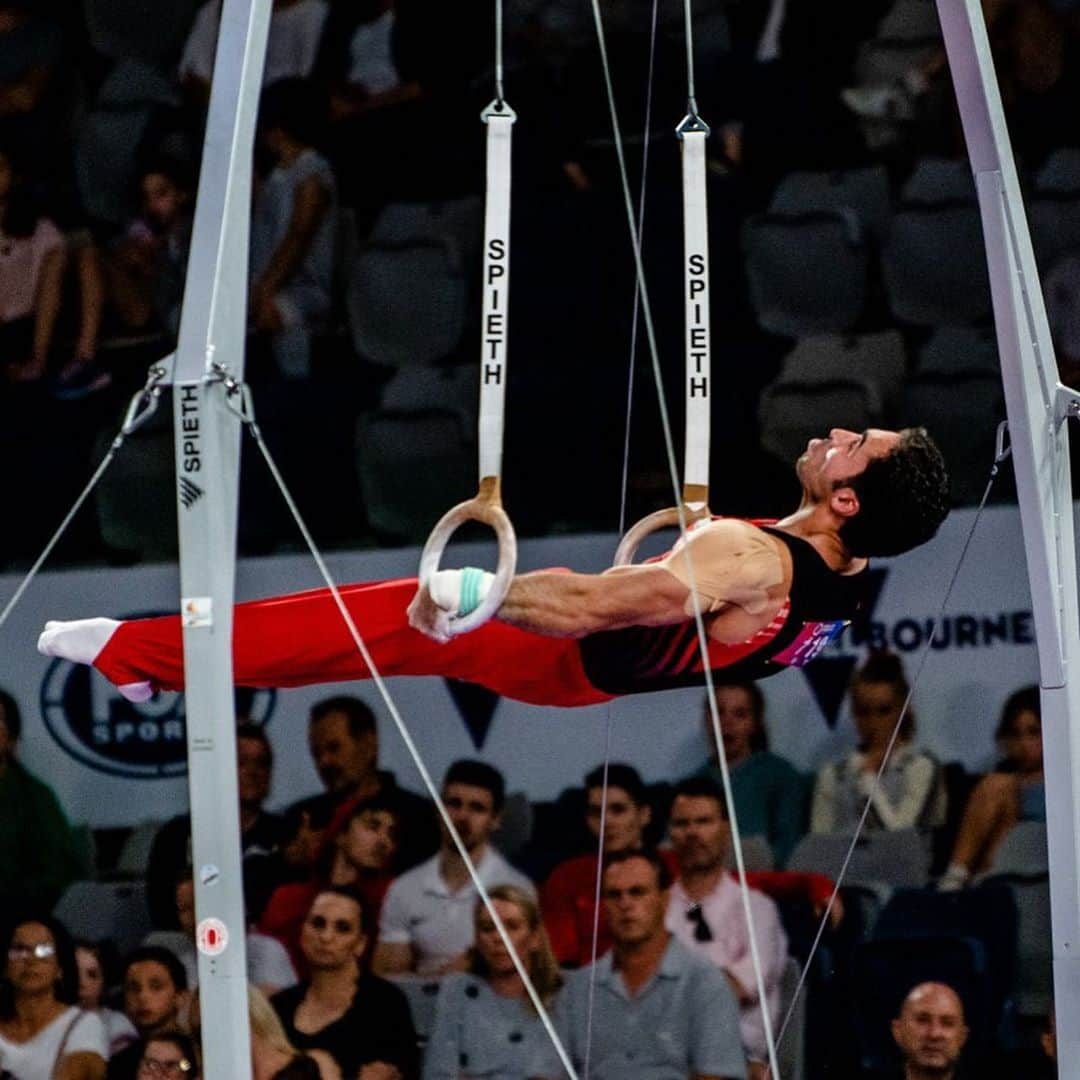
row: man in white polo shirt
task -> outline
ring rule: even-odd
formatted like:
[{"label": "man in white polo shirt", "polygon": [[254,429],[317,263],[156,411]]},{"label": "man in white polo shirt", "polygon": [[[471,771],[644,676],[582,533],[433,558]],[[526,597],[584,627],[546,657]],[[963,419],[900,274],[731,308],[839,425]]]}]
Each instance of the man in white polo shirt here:
[{"label": "man in white polo shirt", "polygon": [[[440,852],[395,880],[386,895],[380,919],[379,936],[373,959],[373,970],[382,976],[404,973],[437,974],[460,968],[473,941],[476,891],[465,863],[444,828]],[[509,883],[535,895],[533,883],[514,868],[488,843],[499,822],[506,789],[501,773],[490,765],[476,760],[460,760],[451,765],[443,781],[442,799],[485,888]]]}]

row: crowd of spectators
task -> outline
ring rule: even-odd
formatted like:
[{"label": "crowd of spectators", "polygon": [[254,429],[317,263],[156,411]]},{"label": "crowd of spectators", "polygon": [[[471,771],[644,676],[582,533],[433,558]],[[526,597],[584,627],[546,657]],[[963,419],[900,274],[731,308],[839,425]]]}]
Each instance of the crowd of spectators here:
[{"label": "crowd of spectators", "polygon": [[[486,761],[459,759],[442,777],[441,795],[461,848],[430,805],[380,768],[376,718],[360,699],[341,695],[318,702],[309,715],[309,747],[324,790],[275,814],[265,810],[273,767],[273,749],[263,730],[240,718],[237,733],[255,1075],[399,1080],[474,1076],[559,1080],[566,1072],[535,1004],[544,1006],[574,1069],[614,1078],[767,1076],[767,1024],[777,1033],[820,924],[824,930],[804,988],[798,1076],[851,1078],[1052,1075],[1048,953],[1022,961],[1042,966],[1047,995],[1035,1009],[1011,981],[1018,960],[1017,903],[994,873],[1017,825],[1045,822],[1038,694],[1027,686],[1008,697],[997,732],[1002,759],[986,776],[957,784],[929,751],[917,751],[917,767],[886,768],[876,795],[866,779],[881,768],[883,733],[896,726],[909,688],[898,657],[874,652],[853,674],[848,690],[857,748],[810,779],[768,749],[766,700],[756,684],[719,684],[714,695],[748,867],[745,896],[734,868],[733,834],[717,762],[673,783],[647,783],[629,762],[600,765],[556,803],[535,809],[533,830],[503,854],[497,840],[508,796],[505,776]],[[81,912],[64,906],[70,927],[48,911],[80,870],[65,860],[72,834],[54,794],[19,766],[9,749],[0,759],[0,783],[31,784],[50,826],[51,846],[18,848],[8,855],[5,964],[0,985],[0,1069],[16,1079],[180,1075],[148,1062],[173,1056],[198,1068],[198,984],[189,819],[185,815],[159,824],[144,868],[150,933],[122,958],[113,940],[79,940]],[[892,835],[925,858],[917,890],[901,865],[853,866],[837,893],[839,863],[807,865],[817,841],[848,843],[867,798],[866,843]],[[0,807],[0,836],[34,836],[23,805]],[[911,910],[938,914],[908,939],[896,911]],[[874,959],[899,946],[907,957],[883,977]],[[6,699],[0,731],[18,733],[17,706]],[[844,812],[824,823],[820,811],[823,788]],[[1014,855],[1008,871],[1029,887],[1040,867],[1017,868]],[[481,899],[464,853],[492,901],[501,929]],[[1002,980],[1001,1001],[986,998],[987,963],[990,983]],[[764,779],[750,786],[738,780],[747,768]],[[958,803],[930,818],[926,804]],[[931,838],[943,857],[931,864]]]}]

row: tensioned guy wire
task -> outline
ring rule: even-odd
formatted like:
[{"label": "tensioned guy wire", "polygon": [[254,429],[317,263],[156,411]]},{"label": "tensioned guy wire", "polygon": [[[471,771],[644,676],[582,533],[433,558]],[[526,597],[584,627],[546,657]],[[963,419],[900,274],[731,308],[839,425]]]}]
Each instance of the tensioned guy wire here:
[{"label": "tensioned guy wire", "polygon": [[[472,882],[494,924],[544,1028],[563,1066],[572,1080],[578,1080],[578,1076],[524,965],[467,850],[412,736],[347,607],[323,557],[269,449],[255,420],[250,392],[246,385],[226,380],[224,386],[228,406],[247,428],[262,455],[287,508],[303,539],[356,647],[435,806],[457,852],[463,861]],[[233,400],[239,393],[239,404]]]},{"label": "tensioned guy wire", "polygon": [[[594,893],[594,902],[585,1049],[583,1060],[583,1077],[587,1080],[590,1074],[595,996],[596,964],[598,957],[601,887],[607,808],[608,779],[613,729],[614,706],[609,702],[605,707],[605,719],[601,810],[599,822],[597,865]],[[628,376],[618,534],[625,532],[629,477],[629,460],[639,319],[640,292],[634,287]],[[646,203],[656,45],[657,37],[659,0],[653,0],[651,22],[642,155],[642,168],[638,210],[638,236],[643,236]]]},{"label": "tensioned guy wire", "polygon": [[875,774],[852,838],[834,882],[833,889],[821,919],[787,1011],[783,1019],[777,1041],[781,1042],[788,1027],[848,869],[889,761],[895,747],[928,658],[941,621],[966,558],[976,530],[1002,463],[1008,458],[1010,452],[1004,442],[1005,422],[999,425],[998,446],[985,489],[963,544],[926,642],[923,648],[908,692],[879,766]]},{"label": "tensioned guy wire", "polygon": [[[599,0],[590,0],[598,43],[626,216],[630,234],[637,284],[641,294],[641,304],[654,379],[657,391],[668,468],[688,572],[688,582],[693,600],[695,622],[705,681],[725,796],[729,811],[733,845],[743,909],[746,920],[757,994],[764,1006],[767,1001],[743,856],[741,839],[715,701],[712,673],[708,661],[708,639],[703,619],[691,552],[686,544],[687,528],[685,509],[680,494],[678,471],[671,427],[641,249],[634,216],[633,202],[616,104]],[[780,1077],[769,1009],[762,1007],[762,1017],[769,1064],[773,1077]]]}]

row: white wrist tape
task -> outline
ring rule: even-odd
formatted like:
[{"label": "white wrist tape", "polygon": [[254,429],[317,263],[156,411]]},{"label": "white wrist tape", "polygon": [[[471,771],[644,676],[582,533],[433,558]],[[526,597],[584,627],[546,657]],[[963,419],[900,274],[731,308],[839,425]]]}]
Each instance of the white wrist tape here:
[{"label": "white wrist tape", "polygon": [[430,594],[437,605],[454,616],[462,616],[470,614],[482,603],[490,589],[494,578],[494,574],[475,568],[467,567],[460,570],[440,570],[432,574],[429,583]]}]

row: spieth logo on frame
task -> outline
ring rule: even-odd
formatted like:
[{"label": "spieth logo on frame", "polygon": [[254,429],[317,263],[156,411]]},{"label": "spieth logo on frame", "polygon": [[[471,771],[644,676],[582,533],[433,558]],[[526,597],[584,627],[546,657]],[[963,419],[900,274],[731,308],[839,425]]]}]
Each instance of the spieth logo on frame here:
[{"label": "spieth logo on frame", "polygon": [[[156,779],[181,776],[187,773],[186,722],[183,693],[159,693],[149,701],[137,704],[125,700],[112,685],[92,668],[55,658],[48,666],[41,686],[40,707],[49,734],[68,755],[90,768],[106,774],[137,779]],[[269,722],[276,706],[275,690],[248,690],[237,690],[237,714],[261,726]],[[153,612],[126,616],[132,618],[161,614]]]}]

